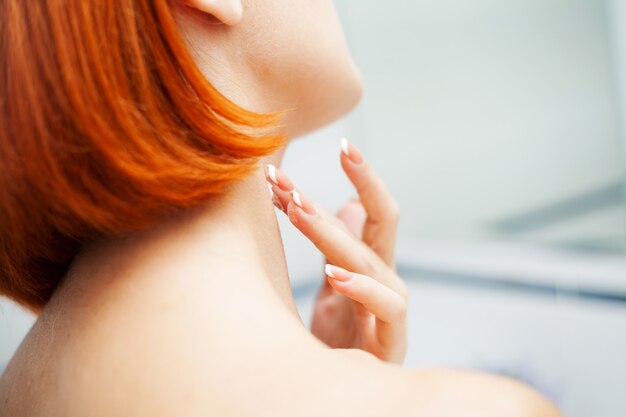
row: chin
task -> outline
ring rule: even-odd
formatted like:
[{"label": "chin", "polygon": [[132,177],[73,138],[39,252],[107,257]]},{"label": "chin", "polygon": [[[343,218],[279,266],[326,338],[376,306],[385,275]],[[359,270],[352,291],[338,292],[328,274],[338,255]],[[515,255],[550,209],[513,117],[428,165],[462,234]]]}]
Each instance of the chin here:
[{"label": "chin", "polygon": [[349,82],[349,91],[346,95],[347,103],[346,110],[340,116],[344,115],[352,110],[361,102],[364,92],[364,82],[363,77],[360,71],[357,66],[353,62],[351,66],[352,73],[351,82]]},{"label": "chin", "polygon": [[[292,111],[286,112],[283,120],[286,131],[286,135],[290,138],[296,138],[319,129],[337,120],[351,112],[361,101],[364,90],[364,84],[362,74],[351,60],[348,65],[343,66],[344,71],[339,74],[334,74],[333,78],[322,83],[318,80],[310,85],[319,86],[309,92],[310,96],[300,102],[307,103],[296,106]],[[325,88],[319,88],[321,84]]]},{"label": "chin", "polygon": [[349,59],[343,67],[344,70],[331,85],[335,85],[334,90],[336,113],[334,118],[338,118],[348,113],[356,107],[360,102],[362,98],[364,90],[364,81],[361,72],[352,59]]}]

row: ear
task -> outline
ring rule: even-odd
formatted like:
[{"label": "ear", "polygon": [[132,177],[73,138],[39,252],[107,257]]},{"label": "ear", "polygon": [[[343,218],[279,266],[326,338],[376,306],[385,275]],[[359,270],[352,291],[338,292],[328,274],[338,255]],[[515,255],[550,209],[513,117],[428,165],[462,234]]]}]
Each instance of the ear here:
[{"label": "ear", "polygon": [[192,7],[202,12],[212,15],[224,24],[231,26],[237,25],[242,20],[243,14],[243,9],[242,0],[186,0],[185,3],[190,7]]}]

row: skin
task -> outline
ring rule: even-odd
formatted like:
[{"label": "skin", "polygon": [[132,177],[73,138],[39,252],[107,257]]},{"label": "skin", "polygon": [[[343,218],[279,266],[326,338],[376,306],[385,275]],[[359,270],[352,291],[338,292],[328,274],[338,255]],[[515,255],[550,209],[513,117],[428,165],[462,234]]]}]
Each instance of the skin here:
[{"label": "skin", "polygon": [[[470,372],[447,370],[406,370],[399,366],[406,351],[406,289],[392,266],[398,209],[381,180],[356,148],[350,144],[348,155],[340,153],[340,162],[361,200],[349,202],[336,218],[314,204],[278,169],[273,179],[262,167],[208,204],[164,221],[149,231],[87,245],[76,258],[68,275],[41,314],[0,380],[0,415],[5,416],[213,416],[383,416],[556,416],[560,414],[547,400],[526,386],[505,378]],[[237,0],[190,0],[178,7],[179,21],[206,76],[233,100],[254,110],[267,111],[289,108],[284,118],[285,133],[295,137],[332,120],[354,107],[361,94],[361,81],[345,47],[332,2],[325,0],[258,0],[241,3]],[[318,247],[332,265],[319,293],[312,332],[304,327],[293,302],[275,211],[267,189],[267,179],[272,183],[273,199],[293,224]],[[280,165],[281,152],[262,162]]]}]

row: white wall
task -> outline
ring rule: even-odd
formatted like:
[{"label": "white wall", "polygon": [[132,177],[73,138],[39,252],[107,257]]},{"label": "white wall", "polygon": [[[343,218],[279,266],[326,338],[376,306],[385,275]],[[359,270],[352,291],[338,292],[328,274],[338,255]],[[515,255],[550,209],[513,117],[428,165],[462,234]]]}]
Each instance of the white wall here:
[{"label": "white wall", "polygon": [[337,2],[346,25],[350,43],[367,82],[366,97],[354,122],[355,140],[365,145],[368,156],[385,178],[399,200],[403,211],[402,234],[405,239],[475,239],[489,237],[491,222],[532,209],[593,188],[619,178],[622,172],[612,80],[612,72],[605,4],[600,0],[398,0],[383,3],[373,0],[343,0]]}]

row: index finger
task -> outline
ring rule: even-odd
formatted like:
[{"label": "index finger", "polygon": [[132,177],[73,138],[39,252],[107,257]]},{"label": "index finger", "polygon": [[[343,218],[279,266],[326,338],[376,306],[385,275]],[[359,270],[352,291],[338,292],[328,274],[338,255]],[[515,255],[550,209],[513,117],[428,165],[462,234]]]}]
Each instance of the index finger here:
[{"label": "index finger", "polygon": [[372,167],[367,163],[358,149],[344,138],[341,142],[341,164],[344,171],[354,186],[359,196],[361,202],[367,214],[367,219],[363,229],[363,241],[369,246],[389,265],[393,265],[397,225],[399,220],[399,211],[398,206],[385,184]]}]

